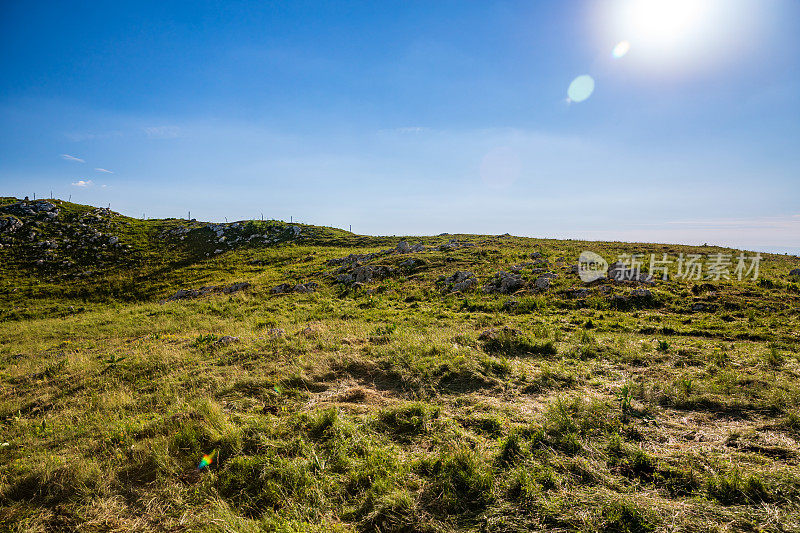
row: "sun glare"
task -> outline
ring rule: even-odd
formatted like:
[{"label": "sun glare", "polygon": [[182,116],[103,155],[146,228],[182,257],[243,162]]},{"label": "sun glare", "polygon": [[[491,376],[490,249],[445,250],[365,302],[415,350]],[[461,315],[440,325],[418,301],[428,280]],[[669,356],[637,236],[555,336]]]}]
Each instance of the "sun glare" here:
[{"label": "sun glare", "polygon": [[611,55],[618,59],[628,54],[630,60],[650,70],[664,72],[711,64],[736,56],[748,36],[749,31],[758,15],[757,3],[743,0],[617,0],[600,3],[603,12],[595,20],[601,27],[603,42],[617,42]]},{"label": "sun glare", "polygon": [[632,35],[628,38],[632,38],[643,44],[656,44],[660,46],[674,46],[689,35],[707,27],[710,22],[707,15],[712,3],[706,0],[637,0],[626,4],[623,14],[624,24],[631,29]]}]

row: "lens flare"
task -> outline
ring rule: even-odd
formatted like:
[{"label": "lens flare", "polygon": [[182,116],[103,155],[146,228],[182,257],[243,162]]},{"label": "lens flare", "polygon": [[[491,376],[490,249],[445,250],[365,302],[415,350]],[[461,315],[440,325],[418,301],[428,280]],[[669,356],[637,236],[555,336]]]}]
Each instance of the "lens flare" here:
[{"label": "lens flare", "polygon": [[198,471],[211,465],[213,462],[217,454],[216,449],[210,454],[204,455],[201,460],[198,466]]},{"label": "lens flare", "polygon": [[595,81],[590,75],[580,75],[573,80],[569,85],[567,93],[569,102],[581,102],[587,99],[593,93],[595,86]]},{"label": "lens flare", "polygon": [[624,57],[628,53],[630,49],[630,44],[627,40],[623,40],[616,45],[613,49],[612,56],[617,59]]}]

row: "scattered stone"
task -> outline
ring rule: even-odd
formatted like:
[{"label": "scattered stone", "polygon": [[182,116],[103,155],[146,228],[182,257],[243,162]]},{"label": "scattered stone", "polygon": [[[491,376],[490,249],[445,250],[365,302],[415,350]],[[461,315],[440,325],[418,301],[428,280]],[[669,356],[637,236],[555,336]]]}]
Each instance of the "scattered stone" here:
[{"label": "scattered stone", "polygon": [[394,269],[390,267],[381,265],[359,265],[353,267],[349,273],[341,273],[335,277],[336,281],[344,284],[361,283],[368,283],[372,281],[384,279],[394,273]]},{"label": "scattered stone", "polygon": [[407,241],[400,241],[397,245],[395,249],[395,253],[402,254],[409,253],[411,250],[411,248]]},{"label": "scattered stone", "polygon": [[459,248],[466,247],[474,247],[475,245],[474,243],[470,243],[466,242],[458,241],[452,238],[448,243],[441,245],[436,248],[439,251],[450,251],[455,250]]},{"label": "scattered stone", "polygon": [[584,298],[590,295],[591,291],[589,288],[577,288],[569,290],[564,293],[569,297],[574,298]]},{"label": "scattered stone", "polygon": [[607,273],[607,278],[618,282],[629,281],[651,284],[655,284],[652,275],[642,272],[638,269],[634,269],[620,262],[616,262],[609,265]]},{"label": "scattered stone", "polygon": [[550,276],[539,276],[534,282],[534,287],[538,290],[545,290],[549,289],[550,285]]},{"label": "scattered stone", "polygon": [[238,282],[229,286],[221,288],[224,294],[231,294],[251,287],[251,284],[247,282]]},{"label": "scattered stone", "polygon": [[717,304],[710,303],[704,302],[694,302],[691,306],[691,312],[715,312],[718,308]]},{"label": "scattered stone", "polygon": [[516,330],[505,325],[502,329],[492,328],[485,330],[479,335],[478,340],[483,341],[494,340],[501,336],[515,337],[519,335],[519,332]]},{"label": "scattered stone", "polygon": [[402,268],[408,269],[412,269],[419,266],[426,264],[424,260],[416,258],[410,258],[399,263],[398,266]]},{"label": "scattered stone", "polygon": [[19,219],[12,215],[8,216],[0,219],[0,233],[11,233],[16,231],[21,228],[22,228],[23,224]]},{"label": "scattered stone", "polygon": [[301,335],[310,338],[315,338],[319,336],[325,328],[320,324],[310,324],[303,328],[300,332]]},{"label": "scattered stone", "polygon": [[798,268],[790,271],[789,275],[792,276],[800,276],[800,268]]},{"label": "scattered stone", "polygon": [[443,285],[443,289],[450,292],[464,292],[472,289],[477,286],[478,282],[473,273],[469,271],[458,271],[450,276],[441,276],[436,282]]},{"label": "scattered stone", "polygon": [[266,331],[268,337],[273,338],[280,338],[285,336],[285,332],[283,329],[277,328],[273,328]]},{"label": "scattered stone", "polygon": [[650,290],[645,288],[641,288],[636,288],[631,292],[631,296],[635,298],[644,299],[649,299],[653,297]]},{"label": "scattered stone", "polygon": [[493,279],[486,283],[484,287],[484,292],[489,293],[494,293],[511,294],[523,288],[524,283],[522,278],[522,276],[515,274],[502,271],[495,275]]},{"label": "scattered stone", "polygon": [[239,342],[239,337],[231,336],[226,335],[222,337],[214,342],[214,346],[225,346],[234,343]]}]

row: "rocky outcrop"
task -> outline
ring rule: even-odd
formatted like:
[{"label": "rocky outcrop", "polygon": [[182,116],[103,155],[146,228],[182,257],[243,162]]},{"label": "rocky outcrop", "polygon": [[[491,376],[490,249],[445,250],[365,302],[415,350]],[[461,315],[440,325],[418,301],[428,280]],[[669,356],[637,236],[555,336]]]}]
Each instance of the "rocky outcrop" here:
[{"label": "rocky outcrop", "polygon": [[21,221],[16,217],[11,215],[4,217],[0,218],[0,233],[11,233],[15,232],[20,229],[23,225]]},{"label": "rocky outcrop", "polygon": [[208,286],[197,289],[183,289],[179,290],[172,296],[165,300],[169,301],[198,298],[207,295],[217,293],[228,294],[232,294],[251,287],[250,283],[246,282],[240,282],[227,286]]},{"label": "rocky outcrop", "polygon": [[524,286],[524,281],[520,275],[502,271],[497,274],[488,282],[484,286],[484,292],[489,293],[511,294],[523,288]]},{"label": "rocky outcrop", "polygon": [[475,245],[474,243],[470,243],[456,240],[452,238],[448,243],[438,246],[435,250],[442,251],[450,251],[465,247],[474,247]]},{"label": "rocky outcrop", "polygon": [[473,289],[478,286],[478,280],[471,271],[458,271],[449,276],[441,276],[436,282],[442,286],[443,291],[448,292],[464,292]]},{"label": "rocky outcrop", "polygon": [[366,283],[387,278],[394,273],[394,269],[390,267],[382,265],[362,265],[358,264],[348,271],[337,274],[334,279],[338,282],[343,284],[362,283]]}]

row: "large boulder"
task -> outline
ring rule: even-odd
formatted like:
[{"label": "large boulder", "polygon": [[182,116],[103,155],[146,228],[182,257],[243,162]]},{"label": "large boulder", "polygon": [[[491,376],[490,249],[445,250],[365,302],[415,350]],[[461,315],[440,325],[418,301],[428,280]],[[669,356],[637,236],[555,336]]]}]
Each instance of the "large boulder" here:
[{"label": "large boulder", "polygon": [[522,276],[515,274],[502,271],[497,274],[488,282],[484,285],[484,292],[489,293],[494,293],[511,294],[523,288],[524,284]]},{"label": "large boulder", "polygon": [[478,282],[473,273],[468,271],[458,271],[450,276],[443,276],[439,278],[438,283],[441,283],[446,291],[455,292],[464,292],[472,289],[477,286]]}]

